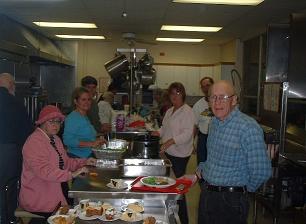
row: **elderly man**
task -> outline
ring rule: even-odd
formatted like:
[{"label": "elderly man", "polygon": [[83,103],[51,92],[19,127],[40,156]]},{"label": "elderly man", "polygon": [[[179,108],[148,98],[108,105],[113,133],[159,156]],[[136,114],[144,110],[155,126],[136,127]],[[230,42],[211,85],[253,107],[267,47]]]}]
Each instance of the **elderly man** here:
[{"label": "elderly man", "polygon": [[197,161],[198,165],[201,162],[205,162],[207,157],[207,148],[206,146],[208,134],[208,128],[212,117],[212,113],[209,107],[208,102],[208,93],[209,89],[214,82],[212,78],[210,77],[205,77],[200,80],[200,83],[201,89],[204,95],[201,99],[194,104],[193,109],[192,107],[196,120],[196,126],[198,130],[197,134],[198,138],[197,145]]},{"label": "elderly man", "polygon": [[268,158],[262,130],[255,120],[239,111],[237,107],[237,98],[233,87],[228,81],[219,81],[212,86],[210,92],[209,100],[213,112],[215,116],[212,120],[209,130],[207,145],[207,161],[199,163],[198,170],[195,176],[188,176],[191,178],[197,176],[204,179],[201,188],[201,192],[199,208],[199,223],[230,224],[240,224],[247,223],[247,218],[249,206],[247,191],[253,192],[271,176],[271,164]]},{"label": "elderly man", "polygon": [[[13,181],[19,179],[21,171],[21,162],[22,158],[21,154],[22,146],[32,130],[32,124],[22,103],[17,100],[15,96],[15,85],[14,78],[9,73],[2,73],[0,76],[0,128],[0,185],[1,189],[0,194],[0,223],[7,223],[14,220],[14,213],[17,203],[17,182]],[[9,185],[8,197],[5,205],[3,205],[5,196],[4,186]]]},{"label": "elderly man", "polygon": [[90,93],[92,98],[92,101],[91,108],[88,114],[88,117],[91,123],[94,127],[98,133],[107,133],[111,131],[111,126],[109,123],[103,124],[102,125],[99,116],[99,109],[98,104],[95,98],[97,94],[97,79],[91,76],[87,76],[83,78],[82,77],[81,83],[82,87],[86,88]]}]

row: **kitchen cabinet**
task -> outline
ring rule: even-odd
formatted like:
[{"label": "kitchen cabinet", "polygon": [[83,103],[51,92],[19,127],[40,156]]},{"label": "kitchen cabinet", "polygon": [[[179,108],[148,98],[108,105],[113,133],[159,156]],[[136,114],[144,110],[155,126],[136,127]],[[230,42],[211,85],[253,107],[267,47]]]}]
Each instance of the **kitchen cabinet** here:
[{"label": "kitchen cabinet", "polygon": [[234,64],[218,64],[220,65],[202,66],[204,67],[196,66],[188,66],[166,65],[157,65],[153,67],[156,69],[156,83],[155,83],[157,87],[163,89],[167,89],[172,82],[181,82],[184,86],[186,90],[186,94],[189,96],[202,96],[202,92],[200,88],[199,82],[203,77],[208,76],[212,77],[216,81],[222,79],[231,80],[230,75],[231,70],[234,68]]},{"label": "kitchen cabinet", "polygon": [[159,88],[163,89],[167,89],[169,85],[173,82],[174,82],[174,66],[154,66],[154,67],[156,70],[156,84]]},{"label": "kitchen cabinet", "polygon": [[156,85],[157,87],[163,89],[167,89],[171,83],[176,82],[181,82],[184,86],[186,90],[186,94],[190,96],[196,96],[200,94],[199,81],[200,67],[182,66],[168,66],[161,65],[153,67],[155,68],[157,72]]}]

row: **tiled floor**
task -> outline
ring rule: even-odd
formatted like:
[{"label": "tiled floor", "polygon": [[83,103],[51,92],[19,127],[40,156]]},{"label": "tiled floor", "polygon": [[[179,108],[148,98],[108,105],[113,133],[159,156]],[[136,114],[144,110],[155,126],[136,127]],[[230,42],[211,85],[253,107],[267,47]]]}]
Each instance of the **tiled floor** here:
[{"label": "tiled floor", "polygon": [[[198,206],[200,191],[199,185],[197,183],[195,186],[191,188],[189,192],[187,194],[187,203],[189,215],[189,224],[197,224]],[[279,221],[279,224],[306,224],[306,214],[305,210],[296,210],[296,212],[283,215]],[[271,215],[267,212],[263,216],[262,210],[263,212],[262,208],[259,208],[258,211],[257,224],[271,224],[273,223]],[[189,161],[187,168],[187,174],[191,174],[195,172],[196,166],[196,156],[192,155]],[[253,210],[253,204],[251,201],[250,206],[250,210],[248,220],[248,224],[252,224]]]}]

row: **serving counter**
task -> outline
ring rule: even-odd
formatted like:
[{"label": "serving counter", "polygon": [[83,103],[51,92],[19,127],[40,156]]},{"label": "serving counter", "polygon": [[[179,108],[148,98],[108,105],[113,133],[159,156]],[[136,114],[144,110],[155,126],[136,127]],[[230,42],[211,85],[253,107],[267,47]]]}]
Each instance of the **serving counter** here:
[{"label": "serving counter", "polygon": [[[122,178],[122,174],[121,169],[89,167],[89,171],[98,174],[94,176],[88,175],[81,177],[75,179],[69,192],[69,197],[73,198],[76,205],[81,199],[90,199],[93,201],[97,201],[108,202],[118,209],[125,204],[137,201],[142,203],[145,209],[143,217],[154,216],[157,220],[161,220],[165,223],[180,223],[177,213],[176,201],[180,199],[181,195],[174,193],[139,192],[135,192],[131,191],[131,185],[135,180],[132,178]],[[122,179],[128,184],[128,188],[123,190],[112,189],[106,186],[110,181],[110,179]],[[84,221],[77,218],[76,223],[84,224],[89,223],[91,224],[104,222],[96,220],[90,221]],[[126,222],[117,220],[113,223],[126,223]],[[170,172],[170,176],[174,177],[172,170]]]}]

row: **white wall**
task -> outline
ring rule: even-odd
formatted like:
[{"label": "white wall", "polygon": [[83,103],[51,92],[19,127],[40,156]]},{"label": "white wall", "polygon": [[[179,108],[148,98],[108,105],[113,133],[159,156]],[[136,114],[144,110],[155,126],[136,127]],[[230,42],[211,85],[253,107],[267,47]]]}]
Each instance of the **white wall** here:
[{"label": "white wall", "polygon": [[237,41],[233,40],[220,46],[220,61],[223,62],[235,62],[236,60],[236,42]]}]

